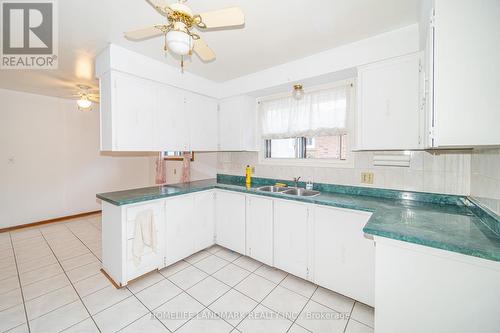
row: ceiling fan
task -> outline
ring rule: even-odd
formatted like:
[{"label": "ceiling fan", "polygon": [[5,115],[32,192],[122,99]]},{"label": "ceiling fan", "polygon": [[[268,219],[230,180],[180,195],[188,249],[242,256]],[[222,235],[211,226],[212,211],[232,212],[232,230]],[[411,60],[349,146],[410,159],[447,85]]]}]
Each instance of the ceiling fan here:
[{"label": "ceiling fan", "polygon": [[77,84],[78,92],[72,96],[79,98],[77,100],[77,105],[79,110],[82,111],[86,111],[91,110],[92,104],[93,103],[99,103],[99,91],[91,88],[90,86],[84,85],[79,84],[78,86]]},{"label": "ceiling fan", "polygon": [[169,50],[175,54],[181,56],[181,67],[183,67],[183,57],[195,53],[199,56],[202,61],[207,62],[215,59],[215,54],[201,38],[199,35],[190,30],[194,27],[201,29],[226,28],[231,27],[242,26],[245,22],[243,11],[238,7],[233,7],[196,14],[185,4],[186,0],[178,0],[178,2],[169,5],[163,0],[145,0],[152,6],[162,15],[167,18],[166,24],[159,24],[144,28],[125,32],[125,37],[130,40],[139,41],[163,35],[165,36],[164,51]]}]

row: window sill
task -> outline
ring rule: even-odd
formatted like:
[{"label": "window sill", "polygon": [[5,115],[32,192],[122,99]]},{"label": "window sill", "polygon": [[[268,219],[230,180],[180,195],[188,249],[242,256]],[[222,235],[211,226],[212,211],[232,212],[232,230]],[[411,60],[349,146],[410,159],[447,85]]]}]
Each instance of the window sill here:
[{"label": "window sill", "polygon": [[276,158],[264,158],[263,157],[259,158],[259,165],[289,166],[310,167],[317,167],[340,168],[354,168],[354,163],[353,158],[346,160],[324,159],[290,159],[282,158],[284,159]]}]

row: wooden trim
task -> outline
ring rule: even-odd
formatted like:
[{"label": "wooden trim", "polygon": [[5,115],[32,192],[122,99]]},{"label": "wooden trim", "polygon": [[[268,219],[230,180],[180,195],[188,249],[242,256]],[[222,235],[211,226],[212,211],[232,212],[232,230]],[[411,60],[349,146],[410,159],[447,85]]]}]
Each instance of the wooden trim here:
[{"label": "wooden trim", "polygon": [[100,270],[103,275],[109,280],[116,289],[120,289],[124,286],[122,286],[116,283],[110,275],[105,272],[103,268],[100,269]]},{"label": "wooden trim", "polygon": [[2,233],[16,230],[26,228],[42,225],[50,223],[60,222],[72,219],[77,218],[83,217],[96,214],[101,213],[101,209],[96,211],[88,212],[72,215],[45,220],[31,223],[14,226],[0,229],[0,233]]}]

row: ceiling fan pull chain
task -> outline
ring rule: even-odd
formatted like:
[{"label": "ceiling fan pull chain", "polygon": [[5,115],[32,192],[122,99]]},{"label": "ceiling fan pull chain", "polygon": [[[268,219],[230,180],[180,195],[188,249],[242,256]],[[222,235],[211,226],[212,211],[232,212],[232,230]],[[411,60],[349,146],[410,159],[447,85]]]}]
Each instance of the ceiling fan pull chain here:
[{"label": "ceiling fan pull chain", "polygon": [[165,32],[164,37],[164,45],[163,49],[165,53],[165,57],[167,54],[168,49],[167,44],[167,35]]}]

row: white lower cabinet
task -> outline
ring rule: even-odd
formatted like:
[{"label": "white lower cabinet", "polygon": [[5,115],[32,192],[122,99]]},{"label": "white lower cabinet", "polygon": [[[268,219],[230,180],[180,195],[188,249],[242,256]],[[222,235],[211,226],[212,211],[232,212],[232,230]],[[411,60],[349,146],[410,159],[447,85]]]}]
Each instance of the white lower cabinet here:
[{"label": "white lower cabinet", "polygon": [[245,214],[246,204],[246,197],[244,194],[224,191],[217,191],[215,200],[216,204],[216,243],[222,246],[242,254],[245,254],[245,226],[246,218]]},{"label": "white lower cabinet", "polygon": [[349,210],[316,206],[314,214],[312,252],[313,250],[313,280],[317,284],[374,307],[374,265],[375,249],[373,240],[365,238],[362,230],[372,213]]},{"label": "white lower cabinet", "polygon": [[302,278],[307,279],[309,275],[309,227],[310,205],[281,200],[274,200],[274,265],[283,270]]},{"label": "white lower cabinet", "polygon": [[[103,268],[118,284],[125,285],[131,280],[149,272],[172,264],[216,243],[241,254],[245,254],[259,261],[370,305],[374,305],[374,250],[373,241],[365,238],[362,229],[371,213],[327,207],[287,200],[216,189],[187,194],[136,204],[117,206],[103,202],[102,230],[103,244]],[[158,242],[157,251],[146,247],[139,265],[133,259],[133,242],[136,236],[135,227],[136,216],[145,210],[152,210]]]},{"label": "white lower cabinet", "polygon": [[254,196],[247,196],[247,203],[246,228],[246,254],[255,259],[268,265],[273,266],[273,199]]},{"label": "white lower cabinet", "polygon": [[214,244],[215,240],[215,191],[204,191],[193,194],[194,200],[194,219],[192,232],[194,236],[194,251],[196,252],[204,249]]},{"label": "white lower cabinet", "polygon": [[170,198],[165,200],[165,209],[167,213],[165,221],[166,230],[165,235],[165,265],[169,265],[178,261],[194,253],[193,225],[194,215],[194,202],[192,194]]},{"label": "white lower cabinet", "polygon": [[[126,246],[127,250],[126,257],[127,262],[126,267],[128,280],[134,279],[155,269],[162,263],[164,248],[162,239],[164,232],[164,207],[161,201],[159,202],[151,202],[144,204],[138,204],[130,206],[126,210],[126,233],[127,237]],[[140,260],[134,261],[133,248],[134,250],[134,241],[137,237],[136,233],[137,231],[135,222],[137,215],[147,211],[151,211],[154,222],[154,231],[157,240],[156,244],[156,248],[144,246],[143,253]]]}]

